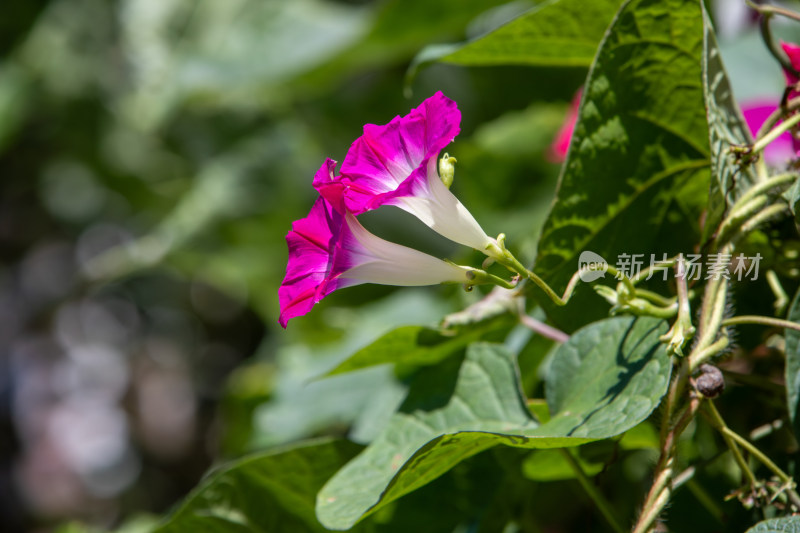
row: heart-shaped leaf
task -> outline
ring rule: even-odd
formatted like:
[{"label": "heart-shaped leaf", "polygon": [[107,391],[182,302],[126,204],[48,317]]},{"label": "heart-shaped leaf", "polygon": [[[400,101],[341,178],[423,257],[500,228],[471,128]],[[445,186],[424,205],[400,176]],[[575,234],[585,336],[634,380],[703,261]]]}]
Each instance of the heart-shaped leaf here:
[{"label": "heart-shaped leaf", "polygon": [[503,346],[484,343],[471,344],[463,360],[449,359],[418,374],[410,386],[409,396],[384,431],[356,458],[339,471],[320,491],[317,501],[317,515],[321,523],[330,529],[347,529],[368,514],[435,479],[464,459],[498,444],[528,448],[550,448],[572,446],[617,435],[642,422],[658,404],[666,389],[671,370],[670,360],[658,337],[667,330],[663,321],[650,318],[619,317],[594,323],[574,335],[556,351],[546,383],[553,417],[541,426],[531,417],[521,393],[517,369],[512,356]]},{"label": "heart-shaped leaf", "polygon": [[[705,208],[709,181],[709,138],[703,84],[704,23],[700,2],[675,0],[659,2],[632,0],[624,4],[603,40],[587,80],[577,122],[554,202],[540,238],[535,271],[559,292],[579,266],[579,256],[584,250],[597,253],[613,266],[621,254],[640,254],[647,267],[652,254],[656,259],[691,250],[700,239],[699,214]],[[607,315],[607,305],[590,290],[580,285],[568,307],[556,308],[545,297],[539,299],[553,321],[567,331]]]}]

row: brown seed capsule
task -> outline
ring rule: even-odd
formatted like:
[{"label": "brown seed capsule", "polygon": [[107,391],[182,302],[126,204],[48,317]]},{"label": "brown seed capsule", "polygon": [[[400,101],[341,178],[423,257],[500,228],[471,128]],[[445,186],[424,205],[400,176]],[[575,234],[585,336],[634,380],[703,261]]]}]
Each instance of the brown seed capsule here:
[{"label": "brown seed capsule", "polygon": [[704,364],[700,366],[700,373],[695,380],[695,387],[705,398],[715,398],[724,390],[725,386],[724,378],[722,372],[715,366],[708,364]]}]

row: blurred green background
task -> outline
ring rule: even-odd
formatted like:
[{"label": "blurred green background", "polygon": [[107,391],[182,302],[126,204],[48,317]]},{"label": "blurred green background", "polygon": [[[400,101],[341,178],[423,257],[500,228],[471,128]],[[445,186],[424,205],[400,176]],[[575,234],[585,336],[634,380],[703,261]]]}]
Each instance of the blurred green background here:
[{"label": "blurred green background", "polygon": [[[453,190],[491,235],[504,231],[519,258],[533,260],[536,234],[551,201],[560,165],[548,159],[549,147],[586,72],[584,68],[465,68],[436,64],[421,71],[404,93],[404,77],[410,61],[425,45],[461,41],[484,33],[535,5],[527,1],[468,0],[4,0],[0,28],[0,177],[0,520],[4,531],[41,531],[72,519],[106,529],[137,513],[164,513],[193,487],[211,464],[252,451],[319,435],[345,435],[359,443],[369,442],[404,396],[404,383],[386,366],[318,381],[313,379],[383,333],[403,324],[431,324],[481,297],[452,286],[414,289],[362,286],[336,292],[284,331],[279,327],[277,291],[286,267],[285,233],[313,204],[312,176],[327,156],[340,161],[365,122],[384,124],[438,90],[457,101],[463,115],[462,132],[448,151],[458,159]],[[441,238],[398,209],[364,215],[364,224],[381,237],[461,262],[477,264],[482,258]],[[780,92],[780,72],[773,87],[739,88],[751,97]],[[525,383],[536,390],[536,375]]]},{"label": "blurred green background", "polygon": [[[279,327],[277,290],[286,268],[285,236],[294,220],[305,216],[316,196],[310,181],[326,156],[341,161],[365,122],[384,124],[439,89],[457,101],[463,114],[462,133],[448,150],[458,158],[454,190],[490,234],[505,231],[523,258],[533,259],[534,230],[547,212],[558,170],[545,153],[586,70],[467,69],[440,65],[423,70],[404,95],[403,78],[412,57],[428,44],[459,41],[483,33],[531,7],[533,2],[445,0],[334,1],[330,0],[5,0],[0,21],[0,334],[2,341],[0,364],[0,520],[4,531],[40,530],[73,518],[105,528],[136,512],[163,513],[183,496],[213,462],[257,449],[321,434],[340,434],[366,443],[404,395],[404,385],[386,368],[312,381],[351,352],[399,324],[435,324],[446,314],[479,297],[454,287],[398,290],[367,285],[338,292],[284,330]],[[480,261],[396,209],[363,217],[366,225],[380,236],[458,261]]]}]

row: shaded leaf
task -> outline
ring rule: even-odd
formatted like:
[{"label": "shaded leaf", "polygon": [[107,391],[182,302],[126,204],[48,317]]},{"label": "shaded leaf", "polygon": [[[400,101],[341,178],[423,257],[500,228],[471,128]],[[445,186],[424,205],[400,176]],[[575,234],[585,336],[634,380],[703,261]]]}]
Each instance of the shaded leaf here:
[{"label": "shaded leaf", "polygon": [[[542,231],[535,271],[560,292],[578,266],[580,252],[590,249],[615,265],[619,254],[644,254],[644,259],[689,250],[699,239],[699,229],[692,226],[704,207],[709,175],[709,144],[702,81],[703,23],[700,2],[674,0],[662,2],[635,0],[625,3],[603,41],[588,78],[568,156],[559,183],[555,202]],[[581,285],[566,308],[557,309],[544,298],[539,298],[549,315],[563,329],[574,329],[606,314],[607,305]]]},{"label": "shaded leaf", "polygon": [[[665,392],[671,369],[670,360],[657,337],[667,329],[661,320],[624,318],[610,319],[587,327],[561,346],[554,356],[554,369],[548,376],[548,389],[554,393],[553,416],[547,424],[539,425],[527,410],[512,355],[502,346],[483,343],[471,344],[463,361],[450,359],[419,374],[411,385],[408,397],[382,434],[360,455],[339,471],[318,494],[317,515],[325,527],[346,530],[366,515],[433,480],[464,459],[499,444],[527,448],[551,448],[577,445],[619,434],[643,421],[656,406]],[[565,376],[571,367],[575,375]]]},{"label": "shaded leaf", "polygon": [[[796,436],[800,437],[800,332],[790,329],[786,329],[785,334],[785,347],[786,353],[785,374],[786,392],[789,415],[792,422],[793,428]],[[794,297],[786,319],[796,323],[800,323],[800,290]]]},{"label": "shaded leaf", "polygon": [[704,8],[703,13],[704,32],[703,85],[706,105],[711,158],[711,175],[708,211],[704,234],[704,240],[709,237],[721,219],[723,212],[757,180],[753,165],[741,166],[736,164],[735,157],[729,151],[729,146],[752,144],[751,134],[733,94],[731,85],[724,67],[713,29],[707,13]]},{"label": "shaded leaf", "polygon": [[745,532],[748,533],[800,533],[800,516],[789,516],[791,517],[775,518],[760,522]]},{"label": "shaded leaf", "polygon": [[555,0],[541,4],[494,30],[467,43],[429,46],[418,53],[408,70],[407,83],[411,81],[420,67],[433,61],[469,66],[521,65],[589,67],[599,44],[609,23],[620,4],[620,0],[601,0],[590,2],[579,0]]},{"label": "shaded leaf", "polygon": [[671,372],[671,362],[658,338],[668,330],[664,321],[651,318],[616,317],[593,323],[573,334],[567,342],[558,347],[546,376],[546,395],[553,417],[539,432],[548,429],[548,433],[596,438],[607,438],[621,433],[643,421],[655,408],[666,390]]},{"label": "shaded leaf", "polygon": [[200,533],[210,532],[261,531],[294,533],[324,531],[314,518],[314,496],[326,480],[345,462],[355,455],[361,447],[345,441],[320,440],[254,455],[223,466],[209,476],[193,491],[176,511],[155,531],[161,533],[190,531]]}]

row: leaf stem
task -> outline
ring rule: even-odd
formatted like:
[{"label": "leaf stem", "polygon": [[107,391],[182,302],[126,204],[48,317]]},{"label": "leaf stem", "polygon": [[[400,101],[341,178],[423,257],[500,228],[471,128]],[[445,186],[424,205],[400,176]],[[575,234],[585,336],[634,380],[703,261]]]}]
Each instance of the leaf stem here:
[{"label": "leaf stem", "polygon": [[741,453],[737,444],[732,438],[723,431],[723,428],[728,428],[712,401],[707,401],[704,405],[704,409],[703,413],[709,420],[714,427],[721,432],[724,439],[743,475],[746,477],[751,490],[755,489],[757,482],[755,476]]},{"label": "leaf stem", "polygon": [[[542,336],[550,339],[556,342],[563,343],[567,342],[569,339],[569,335],[562,331],[538,320],[526,314],[524,308],[518,310],[517,316],[521,324],[536,333]],[[520,307],[524,307],[522,300],[520,300]]]},{"label": "leaf stem", "polygon": [[752,148],[752,152],[760,152],[781,135],[796,125],[800,120],[800,114],[793,114],[792,116],[785,120],[779,125],[773,128],[765,135],[757,140]]},{"label": "leaf stem", "polygon": [[[721,322],[723,318],[727,297],[728,279],[723,276],[713,277],[706,286],[699,324],[698,341],[693,351],[699,351],[704,349],[712,343],[716,339]],[[718,260],[729,254],[731,249],[730,245],[726,245],[718,256]]]},{"label": "leaf stem", "polygon": [[754,213],[763,208],[768,201],[767,195],[761,195],[742,203],[738,202],[720,225],[717,234],[714,245],[716,249],[729,241],[733,233],[751,218]]},{"label": "leaf stem", "polygon": [[737,201],[732,208],[732,211],[737,209],[739,204],[742,204],[758,196],[768,192],[772,189],[785,185],[789,185],[798,179],[798,174],[794,172],[789,172],[785,173],[779,174],[770,177],[766,180],[755,185],[746,191]]},{"label": "leaf stem", "polygon": [[784,203],[777,203],[767,207],[751,218],[741,226],[740,235],[744,235],[756,229],[757,227],[771,218],[781,214],[788,210],[788,205]]},{"label": "leaf stem", "polygon": [[676,301],[675,298],[667,298],[657,293],[645,289],[637,288],[636,291],[636,296],[640,297],[662,307],[669,307],[674,305]]},{"label": "leaf stem", "polygon": [[788,296],[785,291],[775,271],[770,269],[766,273],[765,277],[775,297],[774,306],[776,314],[781,314],[789,302]]},{"label": "leaf stem", "polygon": [[723,350],[728,346],[730,341],[727,335],[723,335],[719,339],[704,348],[700,350],[693,351],[689,358],[690,370],[692,372],[698,368],[702,364],[709,359]]},{"label": "leaf stem", "polygon": [[784,173],[766,179],[752,187],[741,196],[732,207],[728,215],[719,226],[714,246],[719,247],[728,242],[736,229],[750,223],[751,217],[767,203],[769,199],[766,195],[771,189],[785,186],[794,182],[799,176],[795,173]]},{"label": "leaf stem", "polygon": [[775,125],[779,121],[787,114],[793,111],[800,109],[800,97],[796,97],[786,102],[785,106],[783,105],[779,107],[767,118],[758,131],[756,135],[756,140],[763,138]]},{"label": "leaf stem", "polygon": [[625,529],[621,526],[612,509],[609,503],[594,485],[585,473],[580,465],[575,459],[571,451],[566,448],[559,448],[560,452],[576,475],[577,478],[589,497],[590,497],[613,530],[617,533],[625,533]]},{"label": "leaf stem", "polygon": [[740,324],[754,324],[797,330],[795,331],[800,331],[800,323],[798,323],[787,320],[770,317],[755,315],[742,315],[724,319],[722,322],[722,326],[728,326]]}]

